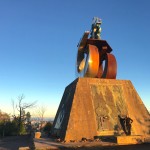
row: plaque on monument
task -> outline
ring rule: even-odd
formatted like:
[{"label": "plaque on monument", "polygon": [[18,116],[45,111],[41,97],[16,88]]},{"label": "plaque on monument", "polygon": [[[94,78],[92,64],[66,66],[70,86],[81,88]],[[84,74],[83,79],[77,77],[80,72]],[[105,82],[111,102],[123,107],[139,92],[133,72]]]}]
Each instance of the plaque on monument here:
[{"label": "plaque on monument", "polygon": [[98,17],[94,17],[92,24],[91,31],[86,31],[80,41],[78,45],[77,58],[76,68],[79,77],[66,87],[56,115],[54,121],[51,134],[56,136],[63,140],[67,141],[74,140],[80,140],[83,138],[92,139],[98,136],[110,136],[133,135],[150,136],[150,117],[149,113],[138,94],[130,80],[116,80],[117,70],[117,62],[114,55],[112,53],[112,49],[106,40],[101,40],[101,25],[102,21]]}]

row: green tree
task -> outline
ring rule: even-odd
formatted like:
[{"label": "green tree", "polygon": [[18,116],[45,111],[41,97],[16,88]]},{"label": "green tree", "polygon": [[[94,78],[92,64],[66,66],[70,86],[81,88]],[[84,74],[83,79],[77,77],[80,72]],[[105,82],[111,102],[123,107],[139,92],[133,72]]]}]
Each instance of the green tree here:
[{"label": "green tree", "polygon": [[49,135],[52,127],[52,123],[51,122],[47,122],[43,129],[44,132]]},{"label": "green tree", "polygon": [[2,137],[7,136],[14,135],[25,134],[26,132],[25,127],[23,123],[24,122],[21,122],[20,127],[21,128],[18,128],[19,124],[19,116],[16,117],[15,115],[12,121],[10,121],[10,116],[6,113],[0,111],[0,136],[4,136]]},{"label": "green tree", "polygon": [[5,113],[0,110],[0,134],[3,136],[5,136],[5,132],[8,130],[6,130],[7,122],[11,121],[10,120],[10,116],[6,113]]},{"label": "green tree", "polygon": [[32,129],[31,122],[31,116],[30,112],[27,112],[26,115],[26,127],[27,133],[31,134]]}]

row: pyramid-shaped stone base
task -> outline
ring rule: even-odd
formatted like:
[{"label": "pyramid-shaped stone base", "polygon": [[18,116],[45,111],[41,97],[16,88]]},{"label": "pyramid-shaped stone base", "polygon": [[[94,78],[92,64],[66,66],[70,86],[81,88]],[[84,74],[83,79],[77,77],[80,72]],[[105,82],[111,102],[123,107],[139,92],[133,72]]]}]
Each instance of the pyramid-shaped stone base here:
[{"label": "pyramid-shaped stone base", "polygon": [[146,135],[144,136],[150,135],[150,115],[139,96],[131,82],[132,81],[126,80],[105,79],[89,78],[79,78],[66,87],[64,94],[61,101],[54,121],[52,130],[52,134],[58,136],[62,139],[67,141],[74,140],[80,140],[83,138],[91,139],[95,136],[110,135],[120,135],[123,133],[118,116],[119,115],[124,116],[129,115],[133,119],[131,135],[136,135]]}]

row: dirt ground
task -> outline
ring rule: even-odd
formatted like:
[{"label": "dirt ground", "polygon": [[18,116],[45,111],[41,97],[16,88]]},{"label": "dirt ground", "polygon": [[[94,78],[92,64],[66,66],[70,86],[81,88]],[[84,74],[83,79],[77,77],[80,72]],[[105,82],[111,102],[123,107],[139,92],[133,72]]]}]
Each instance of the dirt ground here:
[{"label": "dirt ground", "polygon": [[[85,149],[92,150],[149,150],[150,148],[150,143],[149,145],[147,144],[144,144],[140,145],[133,145],[119,146],[103,146],[89,147],[85,147],[77,148],[77,150],[87,150]],[[68,148],[65,150],[76,150],[76,148]]]},{"label": "dirt ground", "polygon": [[39,150],[70,150],[150,150],[150,143],[141,144],[131,145],[118,145],[117,143],[111,142],[98,141],[92,142],[73,142],[65,143],[57,142],[49,138],[41,138],[39,139],[34,139],[34,141],[35,147]]},{"label": "dirt ground", "polygon": [[[34,139],[34,144],[33,146],[33,140],[28,136],[13,136],[11,137],[0,138],[0,150],[17,150],[21,147],[28,147],[31,149],[29,150],[34,150],[34,146],[35,145],[36,146],[36,150],[149,150],[150,148],[150,143],[141,144],[135,145],[118,145],[115,143],[98,141],[96,142],[92,142],[74,143],[63,143],[54,141],[49,138],[46,138]],[[26,150],[28,149],[23,149]]]},{"label": "dirt ground", "polygon": [[0,139],[0,150],[18,150],[20,146],[21,147],[32,147],[32,142],[31,138],[27,135],[23,135],[25,136],[12,136],[1,138]]},{"label": "dirt ground", "polygon": [[133,145],[119,146],[103,146],[89,147],[74,148],[62,148],[59,150],[149,150],[150,148],[150,144],[141,144],[139,145]]}]

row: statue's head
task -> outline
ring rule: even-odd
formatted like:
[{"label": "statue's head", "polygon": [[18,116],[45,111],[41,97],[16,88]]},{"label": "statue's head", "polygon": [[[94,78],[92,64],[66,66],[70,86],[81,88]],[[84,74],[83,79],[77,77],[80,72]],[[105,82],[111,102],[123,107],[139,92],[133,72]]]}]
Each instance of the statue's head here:
[{"label": "statue's head", "polygon": [[100,18],[96,17],[94,17],[92,23],[93,24],[97,25],[101,25],[102,24],[102,20]]}]

